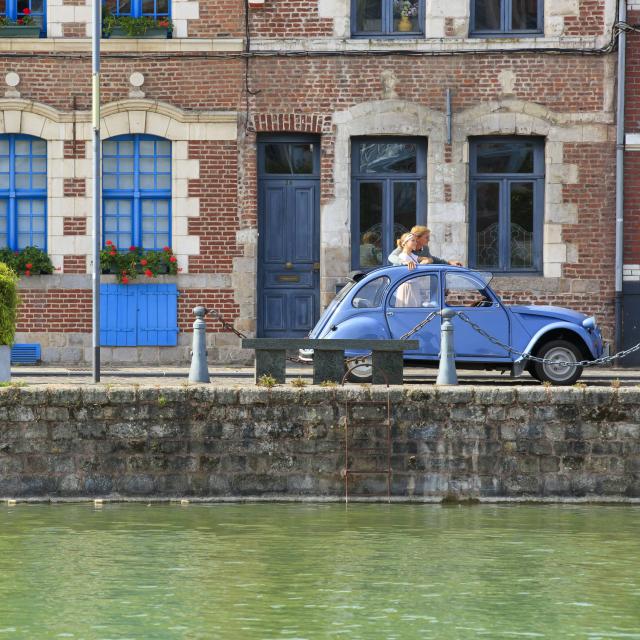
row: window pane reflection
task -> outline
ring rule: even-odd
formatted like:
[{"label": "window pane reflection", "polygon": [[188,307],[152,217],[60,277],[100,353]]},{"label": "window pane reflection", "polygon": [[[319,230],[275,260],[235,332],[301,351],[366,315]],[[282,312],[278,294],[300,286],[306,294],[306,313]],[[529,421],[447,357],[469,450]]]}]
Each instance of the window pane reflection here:
[{"label": "window pane reflection", "polygon": [[534,222],[534,185],[530,182],[520,182],[510,184],[511,216],[510,233],[511,267],[515,269],[533,268],[534,264],[533,255]]},{"label": "window pane reflection", "polygon": [[407,143],[363,143],[359,145],[360,149],[360,171],[363,173],[417,173],[417,148],[415,144]]},{"label": "window pane reflection", "polygon": [[272,143],[265,145],[265,171],[270,174],[313,174],[313,159],[314,145],[311,143],[295,144],[287,143]]},{"label": "window pane reflection", "polygon": [[397,239],[404,233],[408,231],[416,224],[417,202],[417,184],[414,182],[397,182],[393,184],[394,226],[394,234]]},{"label": "window pane reflection", "polygon": [[475,0],[475,30],[480,31],[499,31],[501,28],[501,0]]},{"label": "window pane reflection", "polygon": [[477,144],[477,173],[534,173],[534,142],[514,141],[512,142],[482,142]]},{"label": "window pane reflection", "polygon": [[476,224],[476,263],[479,268],[498,268],[499,238],[499,200],[500,184],[496,183],[478,183],[475,190]]},{"label": "window pane reflection", "polygon": [[360,241],[360,267],[374,267],[382,264],[382,221],[383,199],[383,183],[360,183],[360,209],[359,213]]},{"label": "window pane reflection", "polygon": [[356,30],[360,32],[382,32],[382,0],[357,0],[356,7],[356,13],[357,17],[356,24]]},{"label": "window pane reflection", "polygon": [[538,0],[512,0],[512,30],[536,30],[538,26],[537,13],[538,15]]}]

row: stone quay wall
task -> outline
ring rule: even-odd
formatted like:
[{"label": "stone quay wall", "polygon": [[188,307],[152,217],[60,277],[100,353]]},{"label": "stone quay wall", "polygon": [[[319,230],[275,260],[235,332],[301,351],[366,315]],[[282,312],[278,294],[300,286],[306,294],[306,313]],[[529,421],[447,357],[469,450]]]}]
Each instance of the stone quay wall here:
[{"label": "stone quay wall", "polygon": [[0,498],[67,499],[97,497],[117,499],[190,497],[202,499],[342,499],[345,491],[345,431],[348,435],[350,469],[360,473],[348,475],[351,498],[387,494],[387,411],[391,413],[391,493],[395,498],[416,500],[463,499],[634,499],[640,497],[640,388],[413,387],[311,387],[240,388],[186,385],[170,387],[94,387],[60,386],[6,387],[0,389]]}]

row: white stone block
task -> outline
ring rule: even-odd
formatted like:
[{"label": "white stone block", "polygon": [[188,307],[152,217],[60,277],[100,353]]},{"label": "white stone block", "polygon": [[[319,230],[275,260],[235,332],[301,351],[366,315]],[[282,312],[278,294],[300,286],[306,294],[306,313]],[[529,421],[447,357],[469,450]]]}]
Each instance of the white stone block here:
[{"label": "white stone block", "polygon": [[545,244],[543,248],[543,258],[545,262],[557,262],[562,263],[566,262],[567,254],[567,246],[564,244]]},{"label": "white stone block", "polygon": [[4,115],[4,133],[22,133],[21,129],[22,111],[18,111],[6,110],[3,115]]},{"label": "white stone block", "polygon": [[145,122],[146,129],[145,133],[165,138],[166,136],[170,121],[170,118],[164,115],[152,112],[148,112],[146,118],[146,124]]},{"label": "white stone block", "polygon": [[549,263],[545,262],[543,267],[544,277],[553,277],[557,278],[562,277],[562,264],[558,263]]},{"label": "white stone block", "polygon": [[146,115],[146,111],[128,111],[129,125],[129,129],[130,133],[135,134],[143,134],[145,131]]},{"label": "white stone block", "polygon": [[178,254],[193,255],[198,255],[200,251],[199,242],[199,236],[180,236],[174,235],[172,242],[172,246],[174,253]]}]

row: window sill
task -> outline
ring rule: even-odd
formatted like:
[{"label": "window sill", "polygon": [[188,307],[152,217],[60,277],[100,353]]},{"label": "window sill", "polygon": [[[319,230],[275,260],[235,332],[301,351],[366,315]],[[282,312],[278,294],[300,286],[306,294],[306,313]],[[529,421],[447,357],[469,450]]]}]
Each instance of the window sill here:
[{"label": "window sill", "polygon": [[[175,38],[169,39],[120,38],[101,40],[101,51],[106,52],[158,52],[169,53],[192,52],[241,52],[243,48],[243,41],[239,38],[225,38],[205,39]],[[91,52],[91,38],[0,38],[0,52],[13,51],[29,51],[35,53],[74,52]]]}]

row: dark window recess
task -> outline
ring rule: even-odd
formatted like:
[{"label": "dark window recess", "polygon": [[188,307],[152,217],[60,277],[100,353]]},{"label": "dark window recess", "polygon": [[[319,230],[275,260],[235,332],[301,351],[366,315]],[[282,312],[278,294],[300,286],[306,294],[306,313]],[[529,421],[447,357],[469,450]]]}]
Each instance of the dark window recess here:
[{"label": "dark window recess", "polygon": [[471,190],[470,266],[500,272],[540,272],[542,268],[542,234],[544,195],[544,148],[542,140],[532,139],[479,139],[471,142]]},{"label": "dark window recess", "polygon": [[394,248],[396,239],[415,224],[424,224],[426,220],[426,143],[415,138],[401,139],[395,138],[379,139],[354,139],[352,150],[352,269],[367,269],[387,264],[387,257]]},{"label": "dark window recess", "polygon": [[396,37],[415,37],[424,35],[424,0],[352,0],[351,8],[352,22],[352,35],[356,36],[377,37],[391,36]]},{"label": "dark window recess", "polygon": [[508,34],[543,34],[543,0],[472,0],[472,23],[471,34],[478,36],[485,36]]}]

